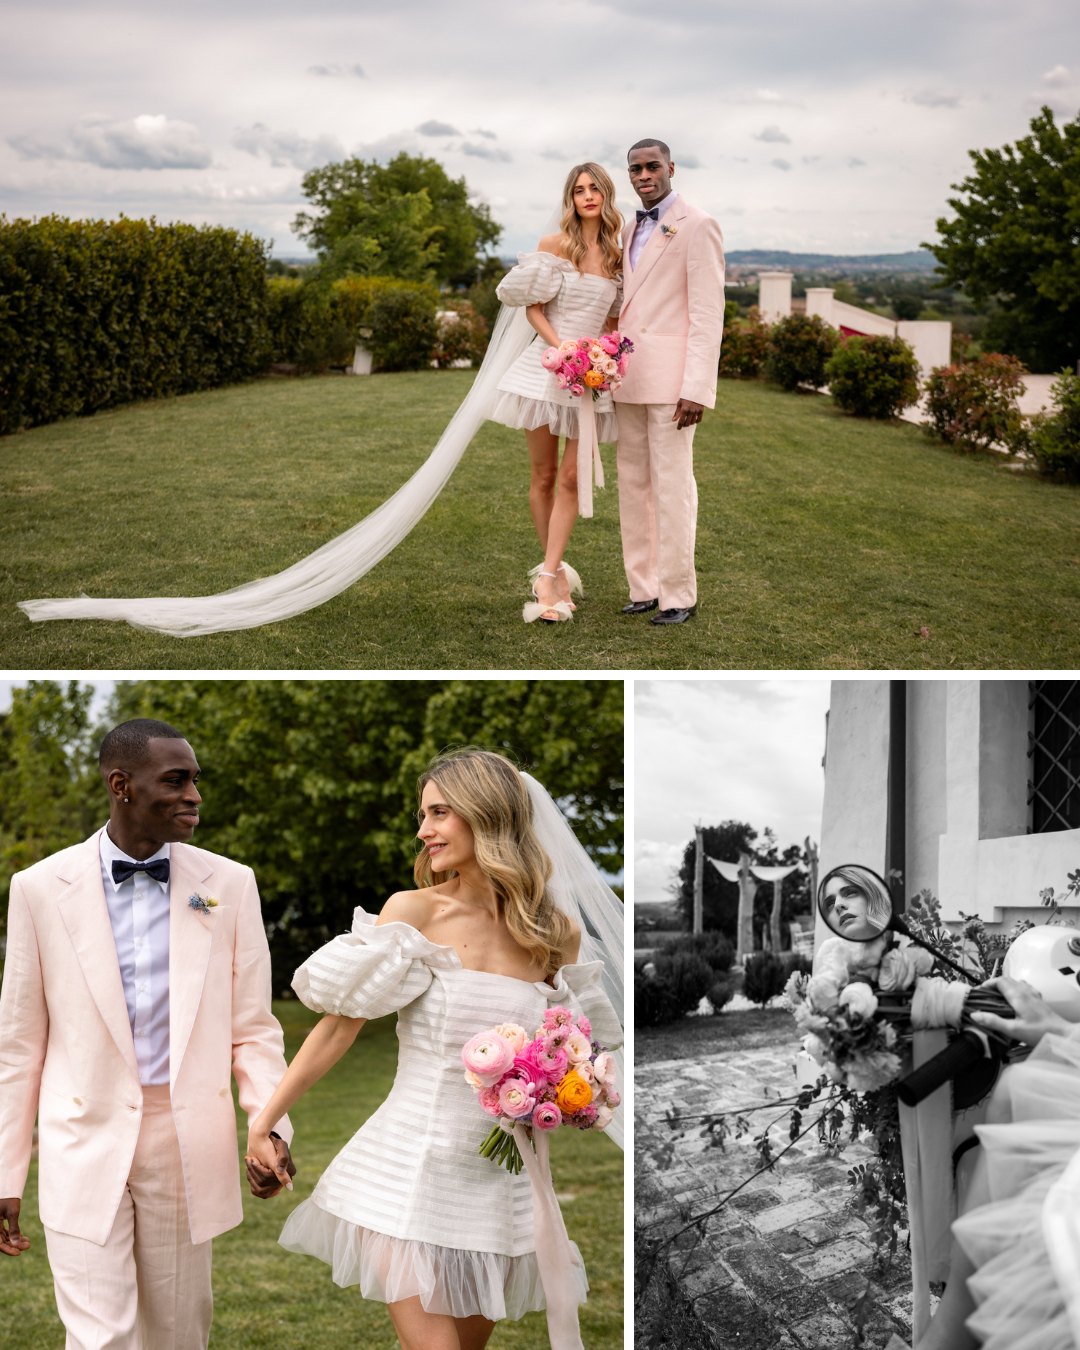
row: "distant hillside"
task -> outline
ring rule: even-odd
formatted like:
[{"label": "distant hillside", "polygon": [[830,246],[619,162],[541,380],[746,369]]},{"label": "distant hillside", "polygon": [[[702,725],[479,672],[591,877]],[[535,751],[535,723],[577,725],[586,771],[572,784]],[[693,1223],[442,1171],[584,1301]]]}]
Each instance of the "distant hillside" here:
[{"label": "distant hillside", "polygon": [[929,251],[921,249],[903,253],[867,255],[835,255],[816,253],[799,253],[780,250],[752,249],[730,251],[727,255],[728,266],[743,272],[776,269],[797,272],[813,272],[837,275],[864,274],[868,272],[932,274],[937,262]]}]

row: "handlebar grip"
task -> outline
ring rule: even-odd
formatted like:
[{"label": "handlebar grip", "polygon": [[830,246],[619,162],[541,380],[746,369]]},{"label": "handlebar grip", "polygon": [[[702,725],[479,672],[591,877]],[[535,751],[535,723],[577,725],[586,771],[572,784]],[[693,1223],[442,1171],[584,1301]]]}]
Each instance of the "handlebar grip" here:
[{"label": "handlebar grip", "polygon": [[897,1083],[897,1093],[901,1102],[908,1106],[915,1106],[938,1088],[981,1060],[985,1057],[984,1042],[976,1031],[966,1028],[952,1040],[947,1047]]}]

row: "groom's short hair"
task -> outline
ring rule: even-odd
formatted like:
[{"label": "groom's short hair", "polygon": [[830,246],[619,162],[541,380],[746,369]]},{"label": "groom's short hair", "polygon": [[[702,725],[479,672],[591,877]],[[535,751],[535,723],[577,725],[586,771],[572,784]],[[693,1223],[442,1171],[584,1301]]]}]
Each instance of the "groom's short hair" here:
[{"label": "groom's short hair", "polygon": [[129,768],[143,761],[149,752],[149,741],[156,738],[186,739],[180,731],[165,722],[147,718],[136,718],[120,724],[107,733],[101,744],[99,752],[99,768],[104,776],[114,767]]},{"label": "groom's short hair", "polygon": [[661,151],[665,159],[669,162],[671,161],[671,151],[666,143],[656,138],[646,138],[637,142],[628,149],[627,156],[634,151],[654,146]]}]

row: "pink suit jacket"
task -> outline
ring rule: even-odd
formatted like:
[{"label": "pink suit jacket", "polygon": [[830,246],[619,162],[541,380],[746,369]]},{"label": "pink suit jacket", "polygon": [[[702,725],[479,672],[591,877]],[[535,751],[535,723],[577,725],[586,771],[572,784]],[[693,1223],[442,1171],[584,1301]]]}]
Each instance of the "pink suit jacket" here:
[{"label": "pink suit jacket", "polygon": [[[49,1228],[103,1245],[112,1227],[133,1158],[141,1124],[142,1096],[128,1015],[100,869],[98,835],[50,857],[12,878],[4,981],[0,1002],[0,1196],[21,1197],[30,1161],[34,1118],[38,1117],[40,1219]],[[241,1106],[251,1119],[261,1110],[285,1071],[282,1032],[271,1010],[270,958],[252,869],[188,844],[171,845],[170,916],[170,1091],[182,1162],[192,1241],[202,1243],[242,1220],[236,1124],[229,1076],[235,1074]],[[189,907],[193,892],[220,902],[208,914]],[[277,1129],[288,1138],[288,1121]]]},{"label": "pink suit jacket", "polygon": [[718,362],[723,332],[725,260],[720,226],[713,218],[679,198],[671,206],[645,246],[635,270],[630,268],[629,247],[637,223],[633,219],[625,226],[623,238],[623,300],[618,327],[636,344],[623,382],[613,395],[617,402],[640,404],[675,404],[681,396],[710,408],[715,406]]}]

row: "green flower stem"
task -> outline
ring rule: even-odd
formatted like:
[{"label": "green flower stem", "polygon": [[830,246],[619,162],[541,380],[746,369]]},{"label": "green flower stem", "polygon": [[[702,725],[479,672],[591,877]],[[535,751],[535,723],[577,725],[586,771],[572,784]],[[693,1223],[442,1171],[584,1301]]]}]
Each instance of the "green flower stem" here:
[{"label": "green flower stem", "polygon": [[523,1163],[516,1139],[499,1125],[494,1125],[477,1152],[504,1167],[514,1175],[518,1175],[522,1171]]}]

